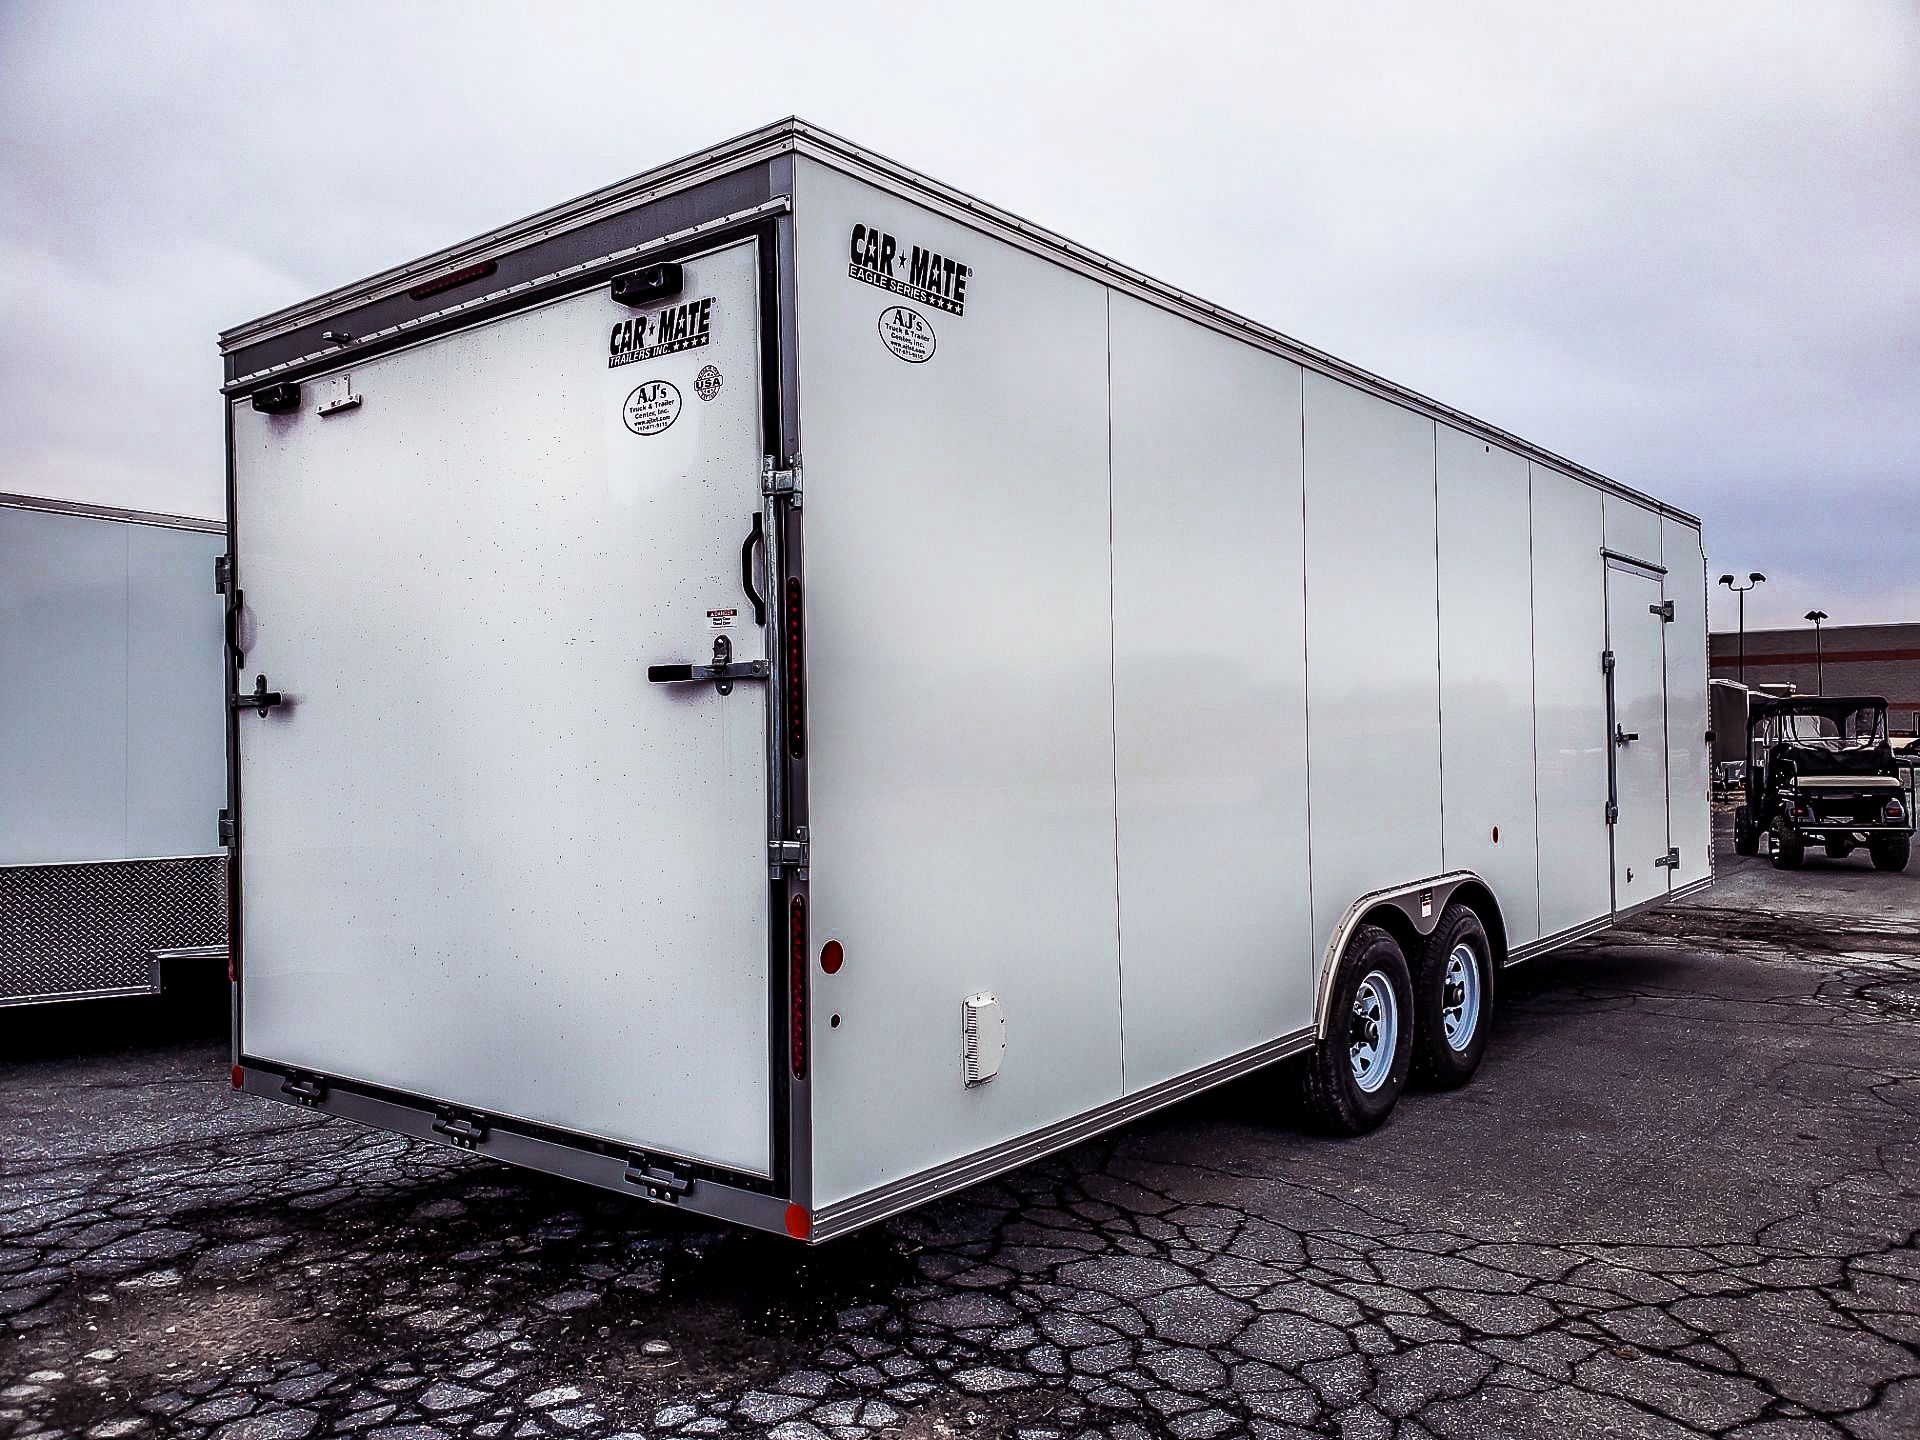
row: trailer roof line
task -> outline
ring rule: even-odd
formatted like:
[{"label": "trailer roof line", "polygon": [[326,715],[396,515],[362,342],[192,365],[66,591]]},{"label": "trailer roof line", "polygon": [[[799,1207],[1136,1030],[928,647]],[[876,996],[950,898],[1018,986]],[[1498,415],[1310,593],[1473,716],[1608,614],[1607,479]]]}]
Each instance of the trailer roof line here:
[{"label": "trailer roof line", "polygon": [[401,292],[451,267],[478,264],[553,235],[782,154],[799,153],[863,179],[888,184],[958,221],[986,230],[1043,257],[1102,280],[1309,368],[1352,384],[1685,523],[1700,526],[1699,517],[1421,393],[1402,386],[1254,320],[1207,301],[797,117],[789,116],[409,262],[223,331],[218,338],[223,353],[266,340],[338,312]]}]

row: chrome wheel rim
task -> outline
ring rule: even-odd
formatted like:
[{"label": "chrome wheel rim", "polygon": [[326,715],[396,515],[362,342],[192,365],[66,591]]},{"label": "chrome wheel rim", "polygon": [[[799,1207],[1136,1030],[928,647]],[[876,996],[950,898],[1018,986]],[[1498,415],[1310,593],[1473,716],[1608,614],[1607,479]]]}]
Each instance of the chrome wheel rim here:
[{"label": "chrome wheel rim", "polygon": [[1481,1009],[1481,978],[1477,958],[1470,946],[1463,943],[1455,946],[1448,955],[1442,981],[1441,1015],[1444,1035],[1450,1048],[1457,1053],[1466,1049],[1476,1033]]},{"label": "chrome wheel rim", "polygon": [[1392,986],[1383,972],[1375,970],[1368,973],[1359,984],[1354,999],[1350,1040],[1350,1062],[1356,1086],[1364,1093],[1376,1092],[1386,1081],[1396,1053],[1399,1023],[1397,1002]]}]

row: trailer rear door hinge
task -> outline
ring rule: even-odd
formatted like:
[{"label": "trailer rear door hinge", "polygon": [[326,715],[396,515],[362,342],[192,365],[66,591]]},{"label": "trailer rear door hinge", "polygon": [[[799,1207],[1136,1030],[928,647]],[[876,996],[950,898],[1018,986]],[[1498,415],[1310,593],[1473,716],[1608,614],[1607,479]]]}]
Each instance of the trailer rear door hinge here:
[{"label": "trailer rear door hinge", "polygon": [[637,1153],[630,1156],[624,1175],[626,1182],[640,1187],[648,1198],[657,1203],[676,1205],[690,1192],[695,1183],[693,1177],[669,1162]]},{"label": "trailer rear door hinge", "polygon": [[234,843],[235,827],[231,811],[223,807],[218,813],[217,830],[218,844],[224,847],[231,847]]},{"label": "trailer rear door hinge", "polygon": [[1680,864],[1680,850],[1676,847],[1670,847],[1666,855],[1655,860],[1654,863],[1657,868],[1665,868],[1677,870]]},{"label": "trailer rear door hinge", "polygon": [[485,1139],[488,1131],[488,1122],[485,1116],[476,1113],[445,1109],[437,1113],[431,1128],[457,1147],[472,1150]]},{"label": "trailer rear door hinge", "polygon": [[309,1107],[316,1106],[325,1095],[327,1082],[318,1075],[296,1073],[286,1076],[280,1088],[280,1093],[295,1102]]},{"label": "trailer rear door hinge", "polygon": [[1615,668],[1615,654],[1610,650],[1602,651],[1601,662],[1603,673],[1612,674]]},{"label": "trailer rear door hinge", "polygon": [[762,493],[767,496],[787,498],[793,508],[800,508],[802,496],[802,476],[800,467],[797,463],[787,468],[777,468],[772,456],[763,457]]},{"label": "trailer rear door hinge", "polygon": [[777,879],[784,869],[795,869],[804,876],[809,867],[810,851],[807,827],[797,827],[796,838],[771,840],[769,844],[769,864],[772,877]]},{"label": "trailer rear door hinge", "polygon": [[1676,619],[1675,602],[1671,599],[1667,599],[1649,606],[1650,613],[1660,616],[1664,622],[1672,622]]},{"label": "trailer rear door hinge", "polygon": [[216,594],[227,594],[231,581],[231,561],[229,555],[214,556],[213,564]]},{"label": "trailer rear door hinge", "polygon": [[1617,824],[1619,817],[1619,807],[1617,802],[1609,801],[1606,807],[1606,823],[1611,826]]}]

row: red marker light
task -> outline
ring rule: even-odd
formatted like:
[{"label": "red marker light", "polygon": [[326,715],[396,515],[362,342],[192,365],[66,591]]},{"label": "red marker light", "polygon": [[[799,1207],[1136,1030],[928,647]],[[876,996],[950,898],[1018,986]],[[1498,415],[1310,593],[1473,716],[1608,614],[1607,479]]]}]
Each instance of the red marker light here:
[{"label": "red marker light", "polygon": [[232,1088],[238,1090],[243,1089],[244,1079],[244,1072],[243,1067],[236,1065],[231,1068],[230,1077]]},{"label": "red marker light", "polygon": [[408,292],[411,299],[423,300],[473,281],[491,276],[498,270],[497,261],[485,260],[448,272],[413,287]]},{"label": "red marker light", "polygon": [[823,971],[828,974],[837,974],[844,963],[844,951],[841,943],[836,940],[827,942],[822,951],[821,964]]},{"label": "red marker light", "polygon": [[806,904],[804,896],[795,895],[791,900],[790,923],[790,1070],[795,1079],[804,1079],[806,1075],[807,977],[807,959]]},{"label": "red marker light", "polygon": [[790,1204],[785,1211],[785,1227],[789,1236],[797,1240],[805,1240],[809,1237],[811,1229],[810,1216],[806,1210],[797,1204]]}]

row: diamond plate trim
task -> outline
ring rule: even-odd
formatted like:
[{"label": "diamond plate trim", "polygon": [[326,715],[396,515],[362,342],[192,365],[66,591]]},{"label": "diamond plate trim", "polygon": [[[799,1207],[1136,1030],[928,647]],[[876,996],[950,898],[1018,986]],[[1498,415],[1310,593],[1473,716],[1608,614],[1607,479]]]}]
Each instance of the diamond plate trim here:
[{"label": "diamond plate trim", "polygon": [[211,855],[157,860],[0,868],[0,1005],[107,992],[156,992],[159,987],[158,969],[150,953],[154,949],[226,945],[226,857]]}]

